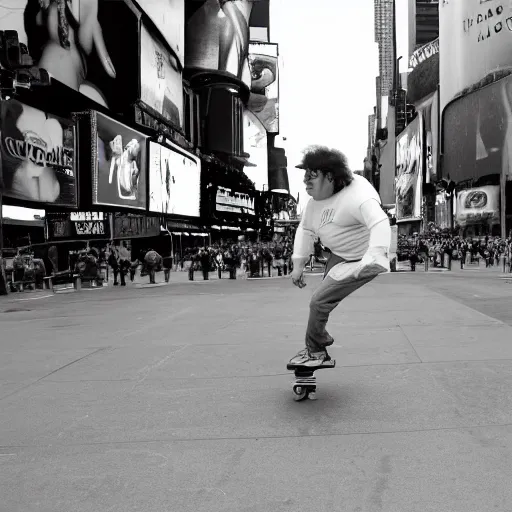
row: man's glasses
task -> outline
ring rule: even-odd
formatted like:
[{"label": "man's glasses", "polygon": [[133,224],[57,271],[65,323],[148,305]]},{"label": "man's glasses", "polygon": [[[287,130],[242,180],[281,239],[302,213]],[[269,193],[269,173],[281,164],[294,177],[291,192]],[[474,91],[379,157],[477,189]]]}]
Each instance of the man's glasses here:
[{"label": "man's glasses", "polygon": [[310,180],[310,179],[314,179],[318,177],[320,171],[316,170],[309,170],[309,169],[305,171],[304,178],[304,182],[306,182]]}]

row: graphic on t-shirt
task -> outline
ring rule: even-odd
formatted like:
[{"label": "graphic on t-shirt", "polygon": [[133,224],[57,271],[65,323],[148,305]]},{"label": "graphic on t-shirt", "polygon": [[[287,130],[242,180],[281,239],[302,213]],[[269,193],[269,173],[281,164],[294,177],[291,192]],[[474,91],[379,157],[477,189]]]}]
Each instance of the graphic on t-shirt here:
[{"label": "graphic on t-shirt", "polygon": [[328,208],[330,209],[325,209],[322,211],[320,223],[319,228],[320,228],[332,222],[334,218],[335,214],[335,209],[333,208]]}]

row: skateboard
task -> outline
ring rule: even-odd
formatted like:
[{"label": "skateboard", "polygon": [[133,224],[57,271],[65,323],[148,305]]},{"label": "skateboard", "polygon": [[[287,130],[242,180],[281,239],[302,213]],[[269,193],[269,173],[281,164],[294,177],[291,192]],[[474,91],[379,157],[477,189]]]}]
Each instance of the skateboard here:
[{"label": "skateboard", "polygon": [[295,380],[292,384],[293,391],[295,395],[294,398],[295,401],[301,401],[306,399],[315,400],[316,398],[316,377],[314,376],[314,372],[321,369],[334,368],[336,364],[336,361],[327,356],[327,359],[320,365],[312,367],[308,367],[291,363],[287,364],[287,370],[293,370],[295,374]]}]

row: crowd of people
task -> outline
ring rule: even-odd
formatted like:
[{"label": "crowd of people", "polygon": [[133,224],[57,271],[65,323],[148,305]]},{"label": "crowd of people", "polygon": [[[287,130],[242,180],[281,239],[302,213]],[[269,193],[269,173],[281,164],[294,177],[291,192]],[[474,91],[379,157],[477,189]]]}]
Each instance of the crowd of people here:
[{"label": "crowd of people", "polygon": [[410,236],[398,235],[397,252],[398,261],[410,261],[411,270],[415,271],[417,263],[426,263],[435,267],[446,267],[451,268],[454,260],[459,262],[461,269],[467,264],[484,261],[487,268],[502,264],[503,258],[509,270],[512,253],[512,239],[488,236],[482,237],[465,237],[446,232],[431,232],[420,234],[415,233]]}]

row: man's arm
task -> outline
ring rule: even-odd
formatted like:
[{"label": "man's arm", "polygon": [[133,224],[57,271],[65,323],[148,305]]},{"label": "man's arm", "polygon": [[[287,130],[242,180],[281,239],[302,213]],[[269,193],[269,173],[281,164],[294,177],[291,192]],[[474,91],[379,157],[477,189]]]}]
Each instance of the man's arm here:
[{"label": "man's arm", "polygon": [[304,210],[303,215],[295,234],[294,245],[292,257],[294,272],[296,270],[302,272],[313,251],[315,235],[313,231],[304,227],[304,221],[306,214],[306,210]]},{"label": "man's arm", "polygon": [[370,232],[369,250],[378,249],[387,255],[388,253],[391,242],[391,229],[388,217],[382,209],[379,203],[376,199],[371,199],[364,202],[360,208],[362,219]]}]

